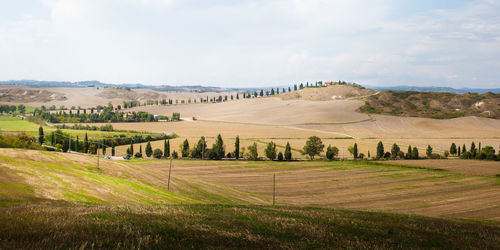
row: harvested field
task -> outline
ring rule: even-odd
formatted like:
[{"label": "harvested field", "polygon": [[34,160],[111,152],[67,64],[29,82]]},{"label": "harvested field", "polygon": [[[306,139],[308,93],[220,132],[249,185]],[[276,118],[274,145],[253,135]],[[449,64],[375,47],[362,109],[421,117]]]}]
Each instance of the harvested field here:
[{"label": "harvested field", "polygon": [[[276,174],[276,194],[278,205],[336,207],[362,209],[425,215],[500,221],[500,188],[497,177],[487,177],[468,174],[458,174],[451,171],[437,171],[396,166],[377,165],[369,162],[324,162],[320,161],[278,162],[218,161],[173,160],[171,191],[166,190],[169,168],[169,161],[144,159],[125,161],[101,160],[100,169],[95,168],[96,158],[82,155],[11,149],[0,149],[0,168],[3,174],[13,178],[0,179],[0,184],[3,204],[57,200],[61,201],[106,204],[159,204],[184,203],[269,204],[272,199],[272,175]],[[16,189],[18,192],[5,191]]]},{"label": "harvested field", "polygon": [[351,98],[367,96],[372,95],[377,92],[371,89],[361,88],[350,85],[333,85],[331,86],[315,88],[305,88],[299,91],[284,93],[279,96],[284,100],[303,100],[318,101],[339,100]]},{"label": "harvested field", "polygon": [[426,160],[406,160],[386,161],[386,163],[395,164],[407,165],[412,166],[419,166],[429,168],[444,169],[451,172],[461,174],[469,175],[486,176],[494,177],[500,175],[500,162],[492,161],[469,160],[455,159],[437,160],[431,159]]},{"label": "harvested field", "polygon": [[137,107],[130,110],[137,111],[141,110],[160,115],[170,115],[174,112],[180,112],[182,117],[188,118],[195,117],[200,120],[232,122],[255,124],[278,125],[288,125],[324,123],[346,123],[357,122],[370,119],[369,115],[355,112],[356,109],[363,105],[363,101],[349,100],[335,100],[320,102],[310,101],[294,100],[284,101],[276,97],[267,97],[263,98],[256,98],[213,104],[201,104]]}]

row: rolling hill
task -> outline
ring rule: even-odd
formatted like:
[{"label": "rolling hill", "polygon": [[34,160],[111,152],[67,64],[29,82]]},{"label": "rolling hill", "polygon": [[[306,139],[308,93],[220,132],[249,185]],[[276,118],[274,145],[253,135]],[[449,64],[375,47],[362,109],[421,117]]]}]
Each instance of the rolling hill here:
[{"label": "rolling hill", "polygon": [[470,93],[464,94],[458,94],[442,92],[424,92],[408,91],[404,92],[386,91],[366,98],[364,106],[360,107],[359,111],[372,114],[386,114],[398,116],[424,117],[428,118],[445,119],[469,116],[477,116],[496,119],[500,118],[500,94],[489,93],[481,94]]}]

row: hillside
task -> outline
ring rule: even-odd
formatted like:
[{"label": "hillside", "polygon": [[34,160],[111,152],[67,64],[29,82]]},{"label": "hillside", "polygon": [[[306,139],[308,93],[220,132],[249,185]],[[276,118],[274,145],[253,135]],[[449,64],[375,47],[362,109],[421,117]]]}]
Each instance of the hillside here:
[{"label": "hillside", "polygon": [[360,112],[375,114],[386,114],[400,116],[422,117],[431,118],[444,119],[468,116],[476,116],[499,119],[500,117],[500,94],[487,93],[483,94],[468,93],[463,95],[450,93],[438,92],[420,92],[410,91],[402,92],[386,91],[366,98],[365,105],[359,108]]},{"label": "hillside", "polygon": [[311,87],[292,92],[284,93],[279,96],[284,100],[301,100],[318,101],[341,100],[356,97],[366,96],[374,94],[376,91],[358,86],[348,84],[344,85],[334,85],[323,87]]},{"label": "hillside", "polygon": [[149,100],[154,100],[163,99],[167,98],[167,96],[158,92],[154,91],[144,90],[133,90],[128,88],[115,87],[111,88],[105,88],[103,91],[96,95],[107,99],[112,99],[135,100],[142,101]]},{"label": "hillside", "polygon": [[[480,248],[498,249],[500,245],[500,230],[498,210],[498,190],[495,177],[465,175],[434,169],[350,162],[268,162],[175,160],[172,170],[172,182],[168,191],[168,161],[147,159],[126,161],[101,159],[100,168],[96,168],[96,158],[91,156],[16,149],[0,149],[0,248],[60,249],[77,248],[163,248],[167,246],[174,248],[216,248],[220,246],[237,249],[274,248]],[[277,176],[277,206],[272,206],[272,174]],[[487,223],[440,218],[440,216],[488,220]],[[434,216],[430,217],[411,215],[416,213]]]},{"label": "hillside", "polygon": [[7,102],[26,103],[39,102],[44,103],[42,102],[57,101],[63,101],[68,98],[63,94],[58,92],[42,89],[38,89],[22,87],[16,87],[0,86],[0,102]]}]

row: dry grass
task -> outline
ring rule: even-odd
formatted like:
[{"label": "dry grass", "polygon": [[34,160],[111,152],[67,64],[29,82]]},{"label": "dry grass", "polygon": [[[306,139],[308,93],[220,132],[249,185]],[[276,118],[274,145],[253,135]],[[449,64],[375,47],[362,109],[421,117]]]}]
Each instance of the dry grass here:
[{"label": "dry grass", "polygon": [[115,248],[138,249],[163,248],[180,249],[205,248],[246,249],[349,248],[412,249],[447,248],[460,249],[465,248],[496,249],[500,247],[500,228],[497,224],[491,225],[395,214],[364,212],[335,209],[284,207],[206,205],[185,206],[52,206],[29,206],[0,208],[0,247],[7,249],[36,249]]},{"label": "dry grass", "polygon": [[[364,162],[267,162],[175,160],[173,164],[171,190],[166,191],[169,165],[168,160],[141,160],[121,161],[101,160],[100,169],[95,169],[95,157],[60,153],[6,149],[2,149],[0,165],[5,175],[17,177],[15,184],[27,185],[23,197],[30,197],[27,201],[38,199],[105,204],[152,204],[207,203],[244,204],[270,204],[272,195],[272,175],[277,174],[277,201],[281,204],[304,206],[338,207],[386,211],[434,216],[439,216],[495,220],[500,221],[500,191],[497,178],[456,174],[452,172],[434,171],[423,169],[407,168],[403,166],[382,166]],[[18,196],[7,193],[3,201],[9,203],[21,200]],[[5,187],[13,185],[6,182]]]}]

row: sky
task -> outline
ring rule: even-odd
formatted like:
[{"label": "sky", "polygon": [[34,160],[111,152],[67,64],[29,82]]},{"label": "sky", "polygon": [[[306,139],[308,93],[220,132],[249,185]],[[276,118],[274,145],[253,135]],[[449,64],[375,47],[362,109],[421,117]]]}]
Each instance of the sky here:
[{"label": "sky", "polygon": [[441,86],[487,88],[500,86],[500,0],[419,0],[204,0],[0,0],[0,80],[20,80],[24,79],[62,81],[97,80],[108,83],[130,83],[184,85],[198,84],[225,87],[253,87],[280,86],[303,82],[342,80],[377,86],[412,85],[417,86]]}]

